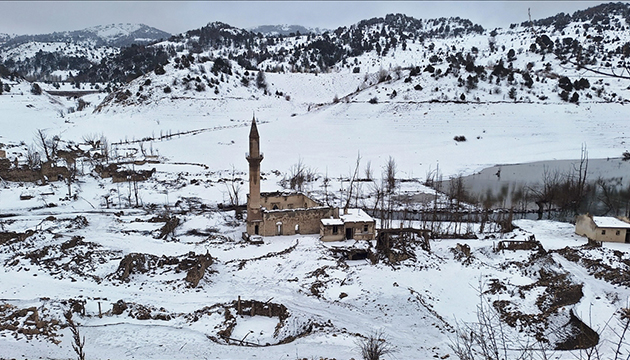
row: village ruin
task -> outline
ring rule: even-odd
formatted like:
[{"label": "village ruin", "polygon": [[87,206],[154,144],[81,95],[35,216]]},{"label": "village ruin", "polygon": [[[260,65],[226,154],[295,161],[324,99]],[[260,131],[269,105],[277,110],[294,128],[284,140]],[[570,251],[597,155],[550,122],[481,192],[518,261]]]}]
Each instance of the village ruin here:
[{"label": "village ruin", "polygon": [[263,159],[263,155],[260,151],[260,138],[255,117],[252,120],[249,136],[249,152],[245,155],[249,165],[249,193],[247,199],[247,231],[245,236],[273,236],[303,234],[320,234],[321,241],[360,240],[373,240],[375,235],[375,220],[361,209],[341,209],[323,205],[300,192],[260,192],[260,165]]}]

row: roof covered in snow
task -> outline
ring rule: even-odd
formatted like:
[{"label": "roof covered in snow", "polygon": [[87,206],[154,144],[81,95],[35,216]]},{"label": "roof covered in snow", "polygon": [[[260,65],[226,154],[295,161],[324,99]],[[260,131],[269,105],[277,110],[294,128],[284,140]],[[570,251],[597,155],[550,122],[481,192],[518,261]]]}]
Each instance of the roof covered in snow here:
[{"label": "roof covered in snow", "polygon": [[327,219],[322,219],[321,221],[324,226],[332,226],[336,225],[341,226],[344,224],[343,220],[339,219],[331,218],[325,218]]},{"label": "roof covered in snow", "polygon": [[334,218],[330,218],[322,219],[321,221],[324,226],[344,225],[346,223],[369,222],[374,222],[374,219],[361,209],[347,209],[347,213],[343,214],[344,209],[340,209],[340,215],[338,219]]},{"label": "roof covered in snow", "polygon": [[598,228],[625,228],[630,229],[630,223],[623,221],[613,217],[600,217],[594,216],[593,219]]},{"label": "roof covered in snow", "polygon": [[[375,220],[374,219],[361,209],[347,209],[347,213],[345,214],[340,214],[341,221],[342,219],[344,223],[349,222],[372,222]],[[341,213],[342,209],[340,212]]]}]

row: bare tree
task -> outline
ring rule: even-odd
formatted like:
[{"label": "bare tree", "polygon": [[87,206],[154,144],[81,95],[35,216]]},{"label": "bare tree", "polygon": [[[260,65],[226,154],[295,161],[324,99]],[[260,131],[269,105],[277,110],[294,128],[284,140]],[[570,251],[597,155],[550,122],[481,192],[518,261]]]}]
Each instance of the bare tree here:
[{"label": "bare tree", "polygon": [[35,146],[31,145],[30,144],[27,148],[27,152],[26,156],[27,158],[27,162],[29,169],[33,170],[41,166],[41,160],[39,152],[37,152]]},{"label": "bare tree", "polygon": [[556,199],[560,181],[560,175],[557,170],[551,171],[546,165],[543,170],[542,188],[530,188],[535,197],[535,202],[539,208],[538,210],[539,218],[541,218],[546,204],[548,213],[550,213],[554,202]]},{"label": "bare tree", "polygon": [[461,231],[461,219],[462,221],[461,212],[461,203],[467,201],[466,189],[465,191],[463,176],[460,173],[459,175],[450,179],[448,193],[451,210],[452,219],[454,223],[453,233],[458,235]]},{"label": "bare tree", "polygon": [[360,153],[357,154],[356,164],[350,183],[349,187],[347,200],[344,206],[344,212],[346,212],[349,207],[352,196],[354,185],[357,178],[361,159]]},{"label": "bare tree", "polygon": [[316,171],[313,169],[308,167],[303,163],[301,157],[297,163],[290,168],[288,180],[286,177],[280,182],[283,187],[288,187],[293,190],[296,190],[300,192],[304,191],[305,185],[310,182],[314,181],[316,178]]},{"label": "bare tree", "polygon": [[386,188],[388,193],[393,193],[396,187],[396,172],[397,174],[396,163],[395,161],[390,155],[384,169],[384,177],[386,180]]},{"label": "bare tree", "polygon": [[574,185],[572,190],[573,196],[572,202],[573,208],[574,213],[577,215],[579,207],[586,194],[587,189],[586,184],[587,175],[588,167],[588,153],[587,149],[586,144],[583,144],[581,148],[581,154],[579,166],[577,168],[574,164],[574,172],[577,172],[577,179]]},{"label": "bare tree", "polygon": [[365,172],[365,176],[366,180],[370,180],[370,182],[373,178],[373,171],[371,167],[371,161],[368,161],[366,165]]},{"label": "bare tree", "polygon": [[72,319],[72,315],[71,311],[65,311],[64,316],[72,333],[73,337],[73,342],[72,347],[77,356],[77,360],[85,360],[84,346],[85,344],[85,336],[81,337],[78,327]]},{"label": "bare tree", "polygon": [[378,210],[380,205],[381,212],[381,219],[383,219],[383,200],[385,192],[385,186],[382,180],[380,182],[375,180],[371,186],[371,191],[374,195],[374,203],[372,211],[372,214],[376,214],[377,208]]},{"label": "bare tree", "polygon": [[[465,323],[461,326],[458,325],[455,334],[455,338],[451,340],[451,348],[460,360],[467,360],[482,359],[491,360],[514,359],[533,359],[533,347],[528,343],[523,346],[518,339],[514,339],[509,336],[504,329],[504,325],[501,320],[500,315],[492,306],[483,291],[483,284],[480,284],[477,290],[480,301],[476,310],[477,322]],[[542,358],[546,360],[545,349],[540,345],[539,351],[543,354]],[[513,354],[515,350],[518,354]]]},{"label": "bare tree", "polygon": [[600,177],[596,182],[596,185],[599,191],[598,192],[597,199],[606,206],[606,211],[604,215],[611,213],[615,215],[618,215],[620,208],[619,203],[617,200],[619,196],[615,186],[610,184]]},{"label": "bare tree", "polygon": [[89,145],[94,149],[98,148],[99,143],[99,139],[100,140],[98,135],[94,133],[90,133],[82,136],[83,143]]},{"label": "bare tree", "polygon": [[36,135],[36,141],[38,145],[44,152],[46,159],[46,161],[50,161],[52,157],[51,153],[52,153],[51,149],[50,148],[50,141],[44,131],[40,129],[38,129]]},{"label": "bare tree", "polygon": [[328,188],[330,183],[330,179],[328,176],[328,170],[326,167],[326,172],[325,176],[323,180],[324,191],[325,195],[325,202],[327,206],[331,206],[329,197],[329,193]]},{"label": "bare tree", "polygon": [[630,359],[630,351],[627,347],[627,343],[625,342],[625,338],[627,333],[630,329],[630,308],[621,308],[618,313],[620,318],[618,320],[622,329],[621,333],[617,334],[619,340],[616,345],[615,352],[615,356],[614,360],[622,359],[624,355],[622,351],[622,346],[626,344],[625,353],[625,360]]},{"label": "bare tree", "polygon": [[235,210],[237,218],[242,217],[242,213],[239,209],[240,201],[239,197],[242,189],[242,178],[237,177],[237,173],[236,169],[234,165],[232,166],[230,177],[225,183],[227,190],[231,207]]},{"label": "bare tree", "polygon": [[106,137],[102,135],[100,139],[99,145],[100,145],[101,154],[106,163],[109,161],[109,146],[108,141]]}]

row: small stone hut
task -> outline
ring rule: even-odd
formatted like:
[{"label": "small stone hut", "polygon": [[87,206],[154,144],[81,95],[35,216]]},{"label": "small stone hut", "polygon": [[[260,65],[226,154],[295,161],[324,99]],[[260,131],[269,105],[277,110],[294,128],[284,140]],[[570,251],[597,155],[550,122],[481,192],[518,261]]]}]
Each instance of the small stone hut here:
[{"label": "small stone hut", "polygon": [[322,241],[359,240],[373,240],[375,237],[375,220],[361,209],[347,209],[336,218],[322,218],[320,224],[320,235]]},{"label": "small stone hut", "polygon": [[584,214],[576,217],[575,233],[586,237],[592,240],[603,242],[603,241],[610,242],[630,243],[630,222],[628,218],[603,217],[593,216],[589,214]]}]

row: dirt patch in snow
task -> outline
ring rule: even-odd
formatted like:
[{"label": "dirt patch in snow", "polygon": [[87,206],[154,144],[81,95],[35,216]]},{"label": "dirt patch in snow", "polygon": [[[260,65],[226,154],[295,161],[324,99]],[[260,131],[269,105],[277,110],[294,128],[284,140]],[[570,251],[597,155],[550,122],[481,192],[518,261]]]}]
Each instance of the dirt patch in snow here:
[{"label": "dirt patch in snow", "polygon": [[[487,293],[502,293],[512,289],[512,300],[498,300],[493,302],[493,307],[499,314],[502,321],[512,327],[532,334],[537,341],[552,346],[557,349],[587,344],[595,345],[585,341],[594,331],[574,315],[561,310],[578,303],[584,295],[582,290],[583,284],[577,282],[554,261],[552,257],[544,249],[540,248],[525,261],[511,263],[504,266],[514,266],[526,275],[536,277],[537,281],[527,285],[515,286],[507,286],[497,279],[491,280],[491,286]],[[533,298],[538,312],[524,312],[519,305],[520,299]],[[553,339],[550,340],[549,331],[555,332]],[[552,321],[562,326],[553,326]],[[579,349],[585,347],[575,347],[572,349]]]},{"label": "dirt patch in snow", "polygon": [[276,252],[272,252],[255,258],[247,259],[237,259],[226,262],[226,264],[238,262],[238,270],[242,270],[248,262],[260,260],[270,258],[287,254],[291,252],[296,249],[299,244],[299,240],[296,240],[295,244],[283,250]]},{"label": "dirt patch in snow", "polygon": [[[75,277],[88,278],[100,283],[102,278],[94,274],[99,266],[107,263],[121,253],[117,251],[107,250],[95,243],[86,241],[82,236],[74,236],[69,240],[63,242],[63,236],[57,234],[53,235],[47,230],[34,233],[26,240],[19,241],[22,237],[18,236],[8,243],[12,245],[13,255],[5,261],[4,266],[18,269],[18,271],[31,271],[31,265],[45,271],[54,277],[60,279],[69,278],[73,281],[76,281]],[[75,221],[71,221],[65,226],[70,227],[84,226]],[[48,242],[48,245],[41,245]]]},{"label": "dirt patch in snow", "polygon": [[152,276],[171,272],[178,273],[186,271],[186,275],[185,279],[190,287],[196,287],[205,274],[207,269],[215,262],[209,253],[197,255],[193,252],[189,252],[188,254],[177,257],[163,255],[159,257],[151,254],[137,253],[131,253],[126,255],[120,262],[117,271],[107,277],[124,282],[130,282],[132,274],[146,274]]},{"label": "dirt patch in snow", "polygon": [[60,327],[59,321],[48,316],[45,309],[36,307],[20,308],[14,305],[7,303],[0,303],[0,336],[6,336],[6,334],[12,334],[18,340],[24,336],[28,341],[37,338],[43,338],[56,344],[61,341],[56,338],[59,336],[56,332]]},{"label": "dirt patch in snow", "polygon": [[630,287],[630,258],[627,254],[617,250],[611,250],[606,248],[585,246],[586,247],[576,248],[566,247],[556,251],[559,254],[568,260],[584,267],[588,273],[598,279],[606,281],[612,284]]}]

